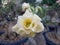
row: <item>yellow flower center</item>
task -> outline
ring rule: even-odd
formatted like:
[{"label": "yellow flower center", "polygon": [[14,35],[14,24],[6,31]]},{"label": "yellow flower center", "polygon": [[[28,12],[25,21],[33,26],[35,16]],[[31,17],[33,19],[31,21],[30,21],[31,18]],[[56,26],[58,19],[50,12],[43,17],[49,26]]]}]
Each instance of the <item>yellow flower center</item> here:
[{"label": "yellow flower center", "polygon": [[23,23],[25,24],[23,24],[25,28],[28,28],[32,22],[32,19],[31,18],[27,18],[26,20],[25,18]]}]

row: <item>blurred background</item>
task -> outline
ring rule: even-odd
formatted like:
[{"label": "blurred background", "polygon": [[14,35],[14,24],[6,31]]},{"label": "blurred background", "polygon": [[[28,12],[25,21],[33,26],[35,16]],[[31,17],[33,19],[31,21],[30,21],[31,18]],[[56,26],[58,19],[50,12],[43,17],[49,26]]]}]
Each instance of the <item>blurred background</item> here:
[{"label": "blurred background", "polygon": [[[22,11],[22,3],[24,3],[24,2],[29,3],[32,8],[31,8],[33,12],[39,15],[38,16],[40,16],[42,18],[42,23],[44,24],[45,27],[45,30],[42,32],[36,35],[36,37],[34,39],[31,39],[25,43],[24,45],[60,45],[60,0],[0,0],[0,31],[2,31],[2,30],[6,32],[5,35],[3,37],[6,37],[7,34],[11,36],[10,34],[8,34],[8,32],[11,32],[10,30],[11,30],[11,26],[13,26],[14,24],[16,24],[17,18],[20,15],[24,14],[24,11]],[[39,6],[38,12],[37,13],[35,12],[35,7]],[[37,11],[37,10],[36,10]],[[9,27],[9,28],[8,28]],[[7,28],[8,28],[8,29]],[[1,39],[1,38],[0,38]],[[46,39],[47,38],[47,39]]]}]

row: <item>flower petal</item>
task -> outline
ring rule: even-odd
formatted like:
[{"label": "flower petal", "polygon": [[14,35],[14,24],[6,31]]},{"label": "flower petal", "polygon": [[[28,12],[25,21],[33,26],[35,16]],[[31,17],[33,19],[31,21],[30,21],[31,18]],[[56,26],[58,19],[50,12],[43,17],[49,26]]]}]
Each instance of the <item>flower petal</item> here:
[{"label": "flower petal", "polygon": [[29,3],[23,3],[22,6],[22,10],[25,11],[25,9],[31,8],[30,7]]},{"label": "flower petal", "polygon": [[33,37],[31,38],[35,37],[36,34],[34,32],[30,32],[32,33],[28,34],[28,37]]},{"label": "flower petal", "polygon": [[44,29],[44,27],[42,23],[39,23],[36,28],[35,32],[38,33],[43,31]]},{"label": "flower petal", "polygon": [[17,25],[17,23],[16,25],[12,27],[12,31],[15,32],[20,29],[18,27]]},{"label": "flower petal", "polygon": [[32,23],[32,27],[30,29],[34,32],[35,32],[37,25],[35,22],[33,25]]},{"label": "flower petal", "polygon": [[25,17],[30,17],[34,14],[28,10],[27,9],[23,15]]},{"label": "flower petal", "polygon": [[29,29],[26,29],[24,30],[26,34],[30,34],[30,32],[33,32]]},{"label": "flower petal", "polygon": [[17,24],[19,28],[23,28],[23,17],[22,16],[18,16],[18,19]]},{"label": "flower petal", "polygon": [[38,15],[34,14],[34,19],[37,21],[41,21],[42,20]]},{"label": "flower petal", "polygon": [[19,34],[23,37],[27,36],[25,35],[27,34],[23,31],[25,30],[19,30],[18,29],[17,34]]}]

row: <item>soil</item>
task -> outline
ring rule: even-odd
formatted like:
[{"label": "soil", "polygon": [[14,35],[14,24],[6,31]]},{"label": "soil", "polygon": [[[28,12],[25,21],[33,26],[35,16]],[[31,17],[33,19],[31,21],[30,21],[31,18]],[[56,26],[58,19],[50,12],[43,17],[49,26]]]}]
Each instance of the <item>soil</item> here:
[{"label": "soil", "polygon": [[21,39],[22,37],[14,32],[11,31],[12,26],[16,24],[16,22],[14,22],[16,21],[10,22],[3,24],[5,25],[0,25],[0,31],[2,31],[6,32],[1,35],[0,36],[0,41],[9,42],[9,43],[12,42],[16,41]]},{"label": "soil", "polygon": [[49,38],[48,39],[57,44],[60,44],[60,38],[59,40],[56,34],[56,32],[52,31],[53,32],[49,32],[45,35]]}]

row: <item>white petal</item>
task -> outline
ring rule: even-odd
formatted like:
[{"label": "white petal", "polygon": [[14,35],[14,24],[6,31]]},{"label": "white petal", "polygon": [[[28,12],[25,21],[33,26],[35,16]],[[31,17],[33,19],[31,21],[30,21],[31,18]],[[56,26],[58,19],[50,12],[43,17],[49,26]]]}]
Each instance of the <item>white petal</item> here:
[{"label": "white petal", "polygon": [[37,25],[36,23],[34,26],[30,28],[33,32],[35,32]]},{"label": "white petal", "polygon": [[20,36],[26,36],[26,32],[25,34],[24,30],[19,30],[15,33],[22,35]]},{"label": "white petal", "polygon": [[30,17],[34,14],[32,12],[28,12],[30,11],[28,10],[27,9],[23,15],[25,17]]},{"label": "white petal", "polygon": [[31,33],[26,36],[33,38],[34,36],[35,38],[36,33],[32,32]]},{"label": "white petal", "polygon": [[20,29],[18,27],[17,25],[17,23],[16,25],[12,27],[12,31],[15,32]]},{"label": "white petal", "polygon": [[19,34],[20,31],[24,31],[26,34],[30,34],[28,33],[33,32],[29,29],[19,28],[19,30],[15,31]]},{"label": "white petal", "polygon": [[38,21],[41,21],[42,20],[38,15],[34,14],[34,19]]},{"label": "white petal", "polygon": [[30,7],[29,3],[23,3],[22,6],[22,10],[25,11],[25,9],[31,8]]},{"label": "white petal", "polygon": [[24,30],[26,34],[30,34],[30,32],[33,32],[29,29],[25,29],[27,30]]},{"label": "white petal", "polygon": [[37,27],[36,28],[35,32],[38,33],[43,31],[44,29],[44,27],[42,23],[39,23]]},{"label": "white petal", "polygon": [[35,32],[35,28],[31,28],[32,31]]},{"label": "white petal", "polygon": [[19,28],[23,28],[23,16],[18,16],[18,19],[17,24]]},{"label": "white petal", "polygon": [[27,35],[31,33],[32,31],[28,29],[29,30],[19,30],[18,29],[17,34],[23,35],[21,36],[26,35]]}]

